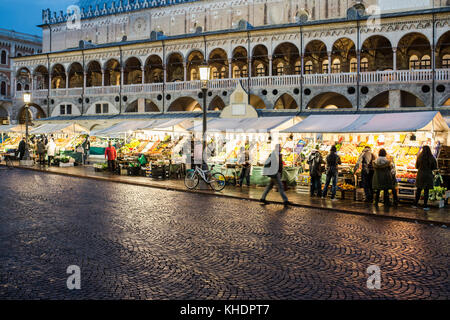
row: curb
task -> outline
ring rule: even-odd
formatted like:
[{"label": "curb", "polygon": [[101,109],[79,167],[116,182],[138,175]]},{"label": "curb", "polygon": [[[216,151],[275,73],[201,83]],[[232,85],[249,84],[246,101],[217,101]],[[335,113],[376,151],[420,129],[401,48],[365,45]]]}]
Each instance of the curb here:
[{"label": "curb", "polygon": [[[192,190],[181,188],[167,186],[153,185],[138,182],[126,181],[120,181],[112,180],[106,177],[102,177],[86,175],[81,175],[69,173],[46,171],[32,167],[28,167],[14,166],[15,169],[25,170],[49,174],[87,179],[99,181],[124,184],[150,188],[160,189],[170,191],[183,192],[196,194],[200,194],[218,197],[222,197],[240,200],[244,200],[256,202],[261,202],[257,199],[251,198],[243,198],[239,196],[215,193],[199,190]],[[298,204],[294,203],[289,206],[294,207],[312,209],[316,209],[338,213],[369,217],[394,220],[412,223],[417,223],[435,226],[441,226],[450,227],[450,222],[433,221],[417,218],[401,217],[382,214],[373,214],[364,212],[333,208],[322,207],[304,204]],[[283,202],[279,201],[267,201],[267,204],[272,204],[283,205]],[[1,167],[6,165],[0,165]]]}]

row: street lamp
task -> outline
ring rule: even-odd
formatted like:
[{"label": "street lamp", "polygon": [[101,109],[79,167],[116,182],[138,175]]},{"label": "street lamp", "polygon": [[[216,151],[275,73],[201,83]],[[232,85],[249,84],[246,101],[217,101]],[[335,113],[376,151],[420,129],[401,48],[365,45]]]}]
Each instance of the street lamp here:
[{"label": "street lamp", "polygon": [[204,165],[206,161],[205,157],[207,144],[206,140],[207,124],[207,98],[208,86],[208,82],[210,79],[210,69],[207,63],[205,62],[204,64],[199,67],[200,79],[202,84],[203,102],[203,114],[202,147],[202,166]]},{"label": "street lamp", "polygon": [[31,94],[29,93],[24,93],[23,97],[25,105],[26,121],[26,142],[25,147],[24,160],[30,160],[29,149],[28,139],[29,133],[28,129],[29,115],[29,104],[31,101]]}]

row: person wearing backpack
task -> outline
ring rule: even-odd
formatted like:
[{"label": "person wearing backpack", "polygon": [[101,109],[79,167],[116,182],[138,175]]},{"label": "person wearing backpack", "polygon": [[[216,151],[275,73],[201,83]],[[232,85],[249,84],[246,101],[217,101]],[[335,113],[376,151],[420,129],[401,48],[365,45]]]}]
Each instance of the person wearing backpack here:
[{"label": "person wearing backpack", "polygon": [[328,188],[330,184],[331,181],[332,183],[332,192],[331,199],[332,201],[336,200],[335,198],[337,189],[338,171],[338,167],[341,163],[341,159],[340,158],[337,154],[337,150],[335,146],[332,146],[330,153],[327,157],[326,160],[327,167],[326,176],[326,181],[324,189],[322,193],[322,195],[325,199],[327,196]]},{"label": "person wearing backpack", "polygon": [[355,174],[361,167],[361,183],[365,193],[365,202],[372,203],[374,194],[373,186],[373,182],[374,170],[373,164],[376,159],[369,146],[366,146],[362,152],[354,168]]},{"label": "person wearing backpack", "polygon": [[278,143],[269,157],[266,161],[264,165],[263,171],[263,175],[272,178],[269,184],[266,188],[260,200],[263,204],[267,204],[266,198],[268,194],[273,188],[276,183],[280,194],[283,200],[285,207],[291,204],[288,199],[285,193],[283,185],[281,180],[283,169],[283,164],[281,151],[281,147]]},{"label": "person wearing backpack", "polygon": [[316,193],[317,191],[317,196],[321,198],[322,182],[321,184],[323,158],[318,150],[313,150],[309,157],[307,162],[309,166],[311,179],[310,192],[311,197],[313,197]]}]

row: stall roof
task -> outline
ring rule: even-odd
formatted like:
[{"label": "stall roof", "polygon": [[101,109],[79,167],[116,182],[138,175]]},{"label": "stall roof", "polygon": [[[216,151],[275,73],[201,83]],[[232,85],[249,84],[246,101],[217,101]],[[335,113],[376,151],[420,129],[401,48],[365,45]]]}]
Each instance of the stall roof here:
[{"label": "stall roof", "polygon": [[[1,125],[0,128],[0,133],[16,132],[21,133],[26,131],[25,125]],[[33,127],[29,126],[29,130],[33,129],[31,128]]]},{"label": "stall roof", "polygon": [[369,114],[360,114],[312,115],[308,117],[303,121],[292,127],[284,130],[281,132],[296,133],[365,133],[388,132],[396,132],[433,131],[448,131],[449,127],[439,112],[435,111],[429,111],[425,112],[409,112],[391,113]]},{"label": "stall roof", "polygon": [[44,124],[30,131],[31,134],[47,134],[62,133],[69,134],[76,133],[80,134],[85,133],[89,133],[89,130],[77,124],[71,123],[60,123],[56,124]]},{"label": "stall roof", "polygon": [[[242,119],[228,118],[213,119],[209,120],[207,124],[207,128],[208,132],[223,132],[230,131],[253,132],[266,132],[271,131],[291,121],[295,121],[295,116],[278,116],[276,117],[246,118]],[[198,123],[194,127],[187,129],[190,131],[200,132],[202,129],[203,123]]]}]

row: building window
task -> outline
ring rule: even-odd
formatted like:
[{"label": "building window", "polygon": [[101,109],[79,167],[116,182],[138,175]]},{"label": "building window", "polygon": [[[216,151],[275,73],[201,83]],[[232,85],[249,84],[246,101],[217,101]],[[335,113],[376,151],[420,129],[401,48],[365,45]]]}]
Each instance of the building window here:
[{"label": "building window", "polygon": [[350,62],[350,72],[352,73],[356,73],[357,71],[357,60],[356,58],[352,58]]},{"label": "building window", "polygon": [[426,55],[422,57],[421,62],[421,69],[431,69],[431,60],[430,56]]},{"label": "building window", "polygon": [[19,83],[17,83],[17,87],[16,90],[18,91],[22,91],[22,85]]},{"label": "building window", "polygon": [[313,63],[311,61],[307,61],[305,65],[305,74],[312,74],[313,72]]},{"label": "building window", "polygon": [[100,104],[96,104],[96,114],[101,114],[102,112],[102,105]]},{"label": "building window", "polygon": [[2,81],[0,87],[0,94],[4,96],[6,96],[6,82]]},{"label": "building window", "polygon": [[409,62],[409,69],[412,70],[416,69],[420,69],[420,62],[417,56],[415,55],[414,55],[410,57]]},{"label": "building window", "polygon": [[199,80],[198,78],[198,74],[197,70],[193,69],[192,71],[191,69],[191,81]]},{"label": "building window", "polygon": [[340,73],[341,71],[341,63],[339,59],[335,59],[333,62],[332,67],[332,73]]},{"label": "building window", "polygon": [[25,90],[28,91],[30,90],[30,88],[29,84],[26,84],[25,86]]},{"label": "building window", "polygon": [[295,73],[296,75],[300,75],[301,73],[301,62],[299,59],[295,64]]},{"label": "building window", "polygon": [[360,70],[360,72],[369,72],[369,62],[367,58],[363,58],[361,61]]},{"label": "building window", "polygon": [[108,112],[109,114],[109,105],[107,104],[103,104],[103,113],[107,114]]},{"label": "building window", "polygon": [[68,104],[66,107],[66,113],[69,115],[73,114],[72,113],[72,105]]},{"label": "building window", "polygon": [[65,109],[66,111],[65,106],[66,105],[60,105],[60,115],[65,115],[66,114]]},{"label": "building window", "polygon": [[242,67],[241,73],[241,77],[244,78],[248,77],[248,68],[246,65]]},{"label": "building window", "polygon": [[323,61],[322,68],[322,73],[328,73],[328,68],[329,62],[330,61],[327,60]]},{"label": "building window", "polygon": [[442,60],[442,68],[450,68],[450,55],[445,55]]},{"label": "building window", "polygon": [[7,52],[3,50],[1,53],[1,64],[6,65],[7,63]]},{"label": "building window", "polygon": [[264,77],[266,75],[265,68],[263,64],[259,64],[256,69],[257,78],[258,77]]},{"label": "building window", "polygon": [[72,105],[70,104],[66,104],[68,105],[60,105],[60,115],[71,115],[72,113]]}]

